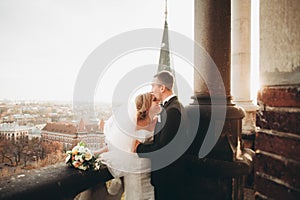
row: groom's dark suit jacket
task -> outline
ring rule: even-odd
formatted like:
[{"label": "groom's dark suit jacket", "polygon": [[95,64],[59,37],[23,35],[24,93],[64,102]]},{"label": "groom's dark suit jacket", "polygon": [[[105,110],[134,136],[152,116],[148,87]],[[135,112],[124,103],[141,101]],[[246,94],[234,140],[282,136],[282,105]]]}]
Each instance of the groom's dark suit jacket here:
[{"label": "groom's dark suit jacket", "polygon": [[[173,162],[164,168],[153,171],[156,165],[166,156],[170,156],[175,153],[181,150],[186,143],[187,128],[186,123],[186,115],[183,107],[176,96],[175,96],[163,105],[163,110],[161,113],[161,122],[157,122],[154,133],[154,138],[152,144],[140,144],[137,148],[137,152],[140,157],[147,157],[151,159],[151,164],[152,168],[151,175],[151,182],[153,186],[158,187],[162,184],[170,183],[171,184],[175,184],[182,181],[184,170],[182,161],[182,157],[184,152],[180,153],[180,156]],[[168,153],[159,158],[151,156],[146,155],[141,153],[154,152],[164,147],[171,142],[172,144],[176,135],[175,145],[168,149]]]}]

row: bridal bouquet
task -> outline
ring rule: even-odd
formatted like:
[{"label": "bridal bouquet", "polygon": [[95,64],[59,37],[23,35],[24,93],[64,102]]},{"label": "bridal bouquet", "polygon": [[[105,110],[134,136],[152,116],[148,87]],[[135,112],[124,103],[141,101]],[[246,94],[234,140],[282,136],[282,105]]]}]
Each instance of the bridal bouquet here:
[{"label": "bridal bouquet", "polygon": [[85,170],[89,169],[96,170],[100,170],[101,166],[103,165],[100,160],[100,159],[95,157],[93,154],[86,146],[83,142],[79,142],[71,151],[67,151],[66,153],[67,155],[65,161],[65,163],[69,165],[71,167],[77,168],[81,170]]}]

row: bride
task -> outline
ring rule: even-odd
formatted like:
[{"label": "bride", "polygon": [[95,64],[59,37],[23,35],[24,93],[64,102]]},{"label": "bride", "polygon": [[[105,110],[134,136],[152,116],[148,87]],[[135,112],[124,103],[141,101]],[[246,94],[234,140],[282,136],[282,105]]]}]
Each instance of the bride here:
[{"label": "bride", "polygon": [[137,96],[135,100],[135,108],[130,110],[131,114],[131,117],[125,117],[120,114],[116,114],[107,121],[104,129],[104,133],[106,137],[107,145],[107,151],[100,155],[102,160],[108,167],[111,173],[115,177],[124,177],[124,193],[125,199],[130,200],[154,199],[154,189],[150,182],[150,176],[151,166],[149,158],[139,158],[137,154],[134,152],[135,146],[137,142],[147,143],[152,142],[155,125],[157,121],[157,115],[161,110],[159,103],[151,93],[145,93]]}]

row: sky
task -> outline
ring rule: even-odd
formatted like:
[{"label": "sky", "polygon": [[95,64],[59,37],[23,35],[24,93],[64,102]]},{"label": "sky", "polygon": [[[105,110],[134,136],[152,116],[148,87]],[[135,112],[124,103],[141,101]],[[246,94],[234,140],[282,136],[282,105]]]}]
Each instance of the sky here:
[{"label": "sky", "polygon": [[[143,28],[163,28],[164,20],[165,0],[47,0],[0,0],[0,101],[4,99],[11,100],[43,100],[72,101],[76,79],[83,64],[92,52],[104,42],[117,35],[125,32]],[[168,0],[168,17],[169,29],[192,39],[194,32],[194,15],[193,0]],[[120,70],[119,66],[134,66],[158,63],[159,51],[148,53],[138,52],[134,54],[127,54],[115,62],[115,67],[122,77],[130,67],[124,67]],[[118,76],[114,76],[114,81],[109,74],[99,82],[99,89],[95,94],[95,101],[110,102],[114,87],[118,80]],[[192,69],[187,66],[184,73],[188,80],[192,81]],[[185,62],[174,56],[173,64],[184,66]],[[148,54],[147,58],[143,58],[142,54]],[[189,94],[184,96],[190,99]],[[184,102],[190,101],[185,98]]]}]

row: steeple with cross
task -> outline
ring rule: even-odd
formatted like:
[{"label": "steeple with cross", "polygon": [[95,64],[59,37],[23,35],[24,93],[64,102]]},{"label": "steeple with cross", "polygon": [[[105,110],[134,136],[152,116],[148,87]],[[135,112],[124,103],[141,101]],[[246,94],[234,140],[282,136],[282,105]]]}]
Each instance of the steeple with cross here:
[{"label": "steeple with cross", "polygon": [[[168,13],[167,6],[167,0],[165,2],[165,19],[163,35],[162,39],[160,52],[159,63],[157,71],[158,72],[165,70],[171,72],[174,76],[175,78],[175,71],[173,66],[171,57],[170,52],[169,33],[168,28],[167,17]],[[178,91],[176,81],[175,79],[173,91],[177,95],[178,95]]]}]

